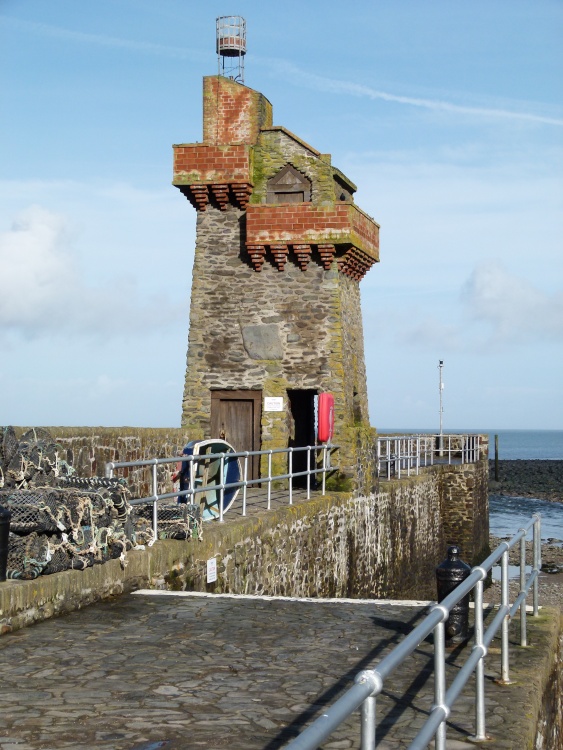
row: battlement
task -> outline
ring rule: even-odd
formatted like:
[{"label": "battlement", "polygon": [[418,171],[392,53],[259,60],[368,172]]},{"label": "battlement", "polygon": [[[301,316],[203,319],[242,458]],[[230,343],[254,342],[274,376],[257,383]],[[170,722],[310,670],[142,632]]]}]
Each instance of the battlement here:
[{"label": "battlement", "polygon": [[256,270],[260,270],[267,251],[273,252],[279,270],[283,270],[289,248],[296,254],[300,267],[304,270],[314,250],[318,251],[323,267],[328,270],[336,257],[339,270],[354,279],[360,280],[374,263],[379,260],[379,226],[352,202],[340,202],[333,205],[314,206],[310,203],[303,203],[272,205],[249,205],[247,209],[246,244]]}]

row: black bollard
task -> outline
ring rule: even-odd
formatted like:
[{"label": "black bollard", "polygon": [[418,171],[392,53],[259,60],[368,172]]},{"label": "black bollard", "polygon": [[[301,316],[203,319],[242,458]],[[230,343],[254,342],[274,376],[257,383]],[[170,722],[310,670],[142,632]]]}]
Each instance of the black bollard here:
[{"label": "black bollard", "polygon": [[9,539],[9,533],[11,514],[8,510],[0,506],[0,582],[6,581],[7,562]]},{"label": "black bollard", "polygon": [[[447,548],[448,559],[437,566],[436,570],[438,601],[442,601],[447,595],[470,575],[471,567],[459,559],[460,549],[456,544]],[[451,609],[449,617],[445,624],[446,638],[446,646],[449,646],[466,642],[468,637],[469,603],[469,593]]]}]

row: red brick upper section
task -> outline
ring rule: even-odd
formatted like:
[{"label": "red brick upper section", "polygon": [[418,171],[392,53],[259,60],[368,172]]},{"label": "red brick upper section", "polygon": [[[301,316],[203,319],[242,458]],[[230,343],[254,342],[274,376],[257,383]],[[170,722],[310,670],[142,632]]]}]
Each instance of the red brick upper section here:
[{"label": "red brick upper section", "polygon": [[271,127],[273,122],[272,107],[269,101],[260,93],[224,77],[218,76],[210,76],[203,79],[203,133],[204,143],[217,144],[244,144],[251,145],[256,144],[261,127]]},{"label": "red brick upper section", "polygon": [[246,245],[268,246],[282,244],[327,244],[353,246],[370,256],[374,261],[379,261],[379,227],[377,223],[354,204],[348,201],[325,206],[315,206],[309,203],[285,204],[251,204],[247,206]]},{"label": "red brick upper section", "polygon": [[[210,206],[225,211],[232,205],[246,212],[246,234],[244,240],[252,266],[259,272],[268,259],[282,272],[290,257],[305,271],[310,262],[320,262],[327,271],[336,261],[340,272],[359,281],[379,258],[379,226],[350,200],[335,200],[335,187],[350,197],[355,187],[344,175],[330,166],[330,160],[282,128],[272,128],[272,106],[262,94],[221,76],[204,77],[203,116],[203,143],[179,144],[174,146],[174,171],[173,182],[198,211],[205,211]],[[267,188],[267,180],[288,163],[310,175],[315,203],[259,203],[270,198]],[[272,162],[269,176],[264,176],[264,163]],[[257,203],[249,204],[253,190],[257,191]],[[259,163],[255,174],[253,164]]]},{"label": "red brick upper section", "polygon": [[249,147],[244,145],[183,144],[174,147],[174,184],[190,184],[198,182],[213,183],[250,182],[250,162]]}]

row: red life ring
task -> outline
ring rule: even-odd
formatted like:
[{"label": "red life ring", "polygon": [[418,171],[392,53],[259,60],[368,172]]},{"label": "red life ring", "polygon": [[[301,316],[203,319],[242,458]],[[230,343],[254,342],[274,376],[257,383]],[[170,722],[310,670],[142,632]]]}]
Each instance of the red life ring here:
[{"label": "red life ring", "polygon": [[322,443],[331,441],[333,436],[334,428],[334,396],[330,393],[324,392],[319,394],[318,407],[318,440]]}]

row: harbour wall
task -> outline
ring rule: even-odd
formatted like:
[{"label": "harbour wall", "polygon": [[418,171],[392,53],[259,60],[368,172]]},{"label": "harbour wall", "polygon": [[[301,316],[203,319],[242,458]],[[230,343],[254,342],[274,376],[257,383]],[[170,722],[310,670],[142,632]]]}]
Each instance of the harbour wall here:
[{"label": "harbour wall", "polygon": [[[360,494],[336,492],[248,517],[226,517],[226,522],[205,523],[202,541],[161,540],[145,550],[133,550],[127,554],[125,567],[117,559],[82,571],[66,571],[28,581],[7,581],[0,584],[0,630],[9,632],[36,621],[80,608],[96,601],[140,588],[324,597],[435,599],[435,566],[444,559],[447,545],[454,542],[461,546],[463,559],[472,564],[479,562],[488,551],[487,461],[463,466],[434,466],[423,470],[420,475],[380,484],[373,493]],[[218,578],[215,583],[206,583],[207,559],[216,558]]]}]

